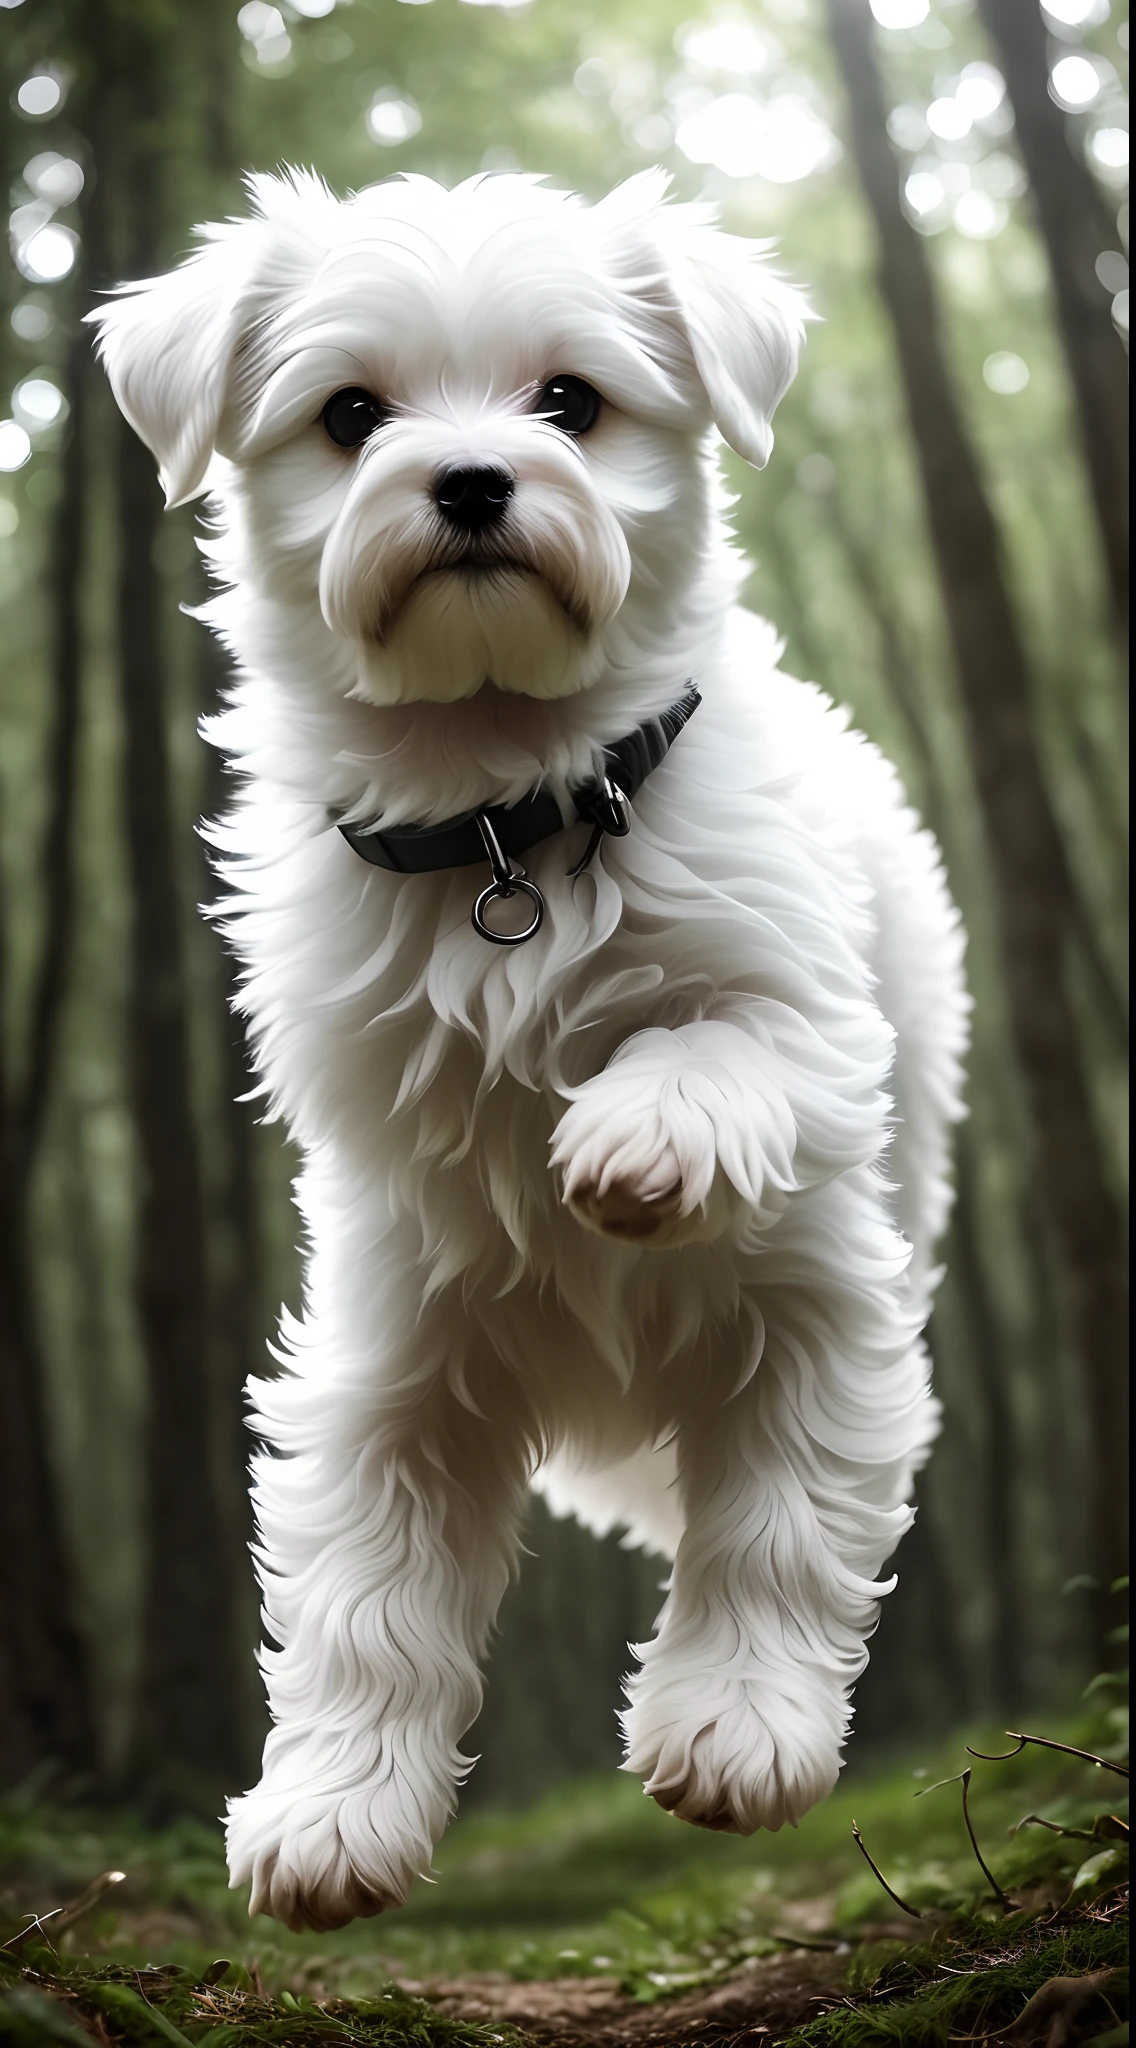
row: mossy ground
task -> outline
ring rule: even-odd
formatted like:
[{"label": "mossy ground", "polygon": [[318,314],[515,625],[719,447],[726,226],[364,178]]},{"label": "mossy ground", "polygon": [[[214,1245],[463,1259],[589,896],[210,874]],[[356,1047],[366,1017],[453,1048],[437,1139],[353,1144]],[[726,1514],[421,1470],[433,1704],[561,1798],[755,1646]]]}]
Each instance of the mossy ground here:
[{"label": "mossy ground", "polygon": [[[982,1854],[1011,1907],[995,1899],[967,1838],[958,1783],[934,1786],[967,1763],[960,1737],[938,1751],[848,1780],[796,1830],[743,1842],[682,1827],[620,1777],[570,1784],[524,1812],[475,1813],[456,1822],[437,1855],[437,1884],[420,1886],[402,1913],[325,1936],[293,1936],[266,1920],[247,1921],[242,1897],[227,1892],[218,1825],[185,1819],[156,1830],[123,1813],[10,1801],[0,1815],[0,1939],[82,1890],[102,1870],[122,1868],[127,1879],[50,1946],[36,1934],[5,1951],[0,1979],[0,2035],[22,2044],[58,2041],[226,2047],[239,2041],[471,2048],[532,2038],[569,2042],[781,2041],[816,2048],[986,2040],[1120,2043],[1125,2033],[1126,1845],[1107,1815],[1127,1816],[1125,1780],[1065,1755],[1031,1748],[1009,1763],[973,1763],[968,1806]],[[1054,1731],[1062,1739],[1118,1754],[1118,1712]],[[853,1819],[890,1886],[925,1917],[908,1918],[891,1902],[852,1841]],[[1040,1992],[1039,2032],[1021,2035],[1014,2022]],[[969,1738],[982,1750],[1012,1746],[986,1729]],[[1072,1833],[1018,1824],[1029,1813]]]}]

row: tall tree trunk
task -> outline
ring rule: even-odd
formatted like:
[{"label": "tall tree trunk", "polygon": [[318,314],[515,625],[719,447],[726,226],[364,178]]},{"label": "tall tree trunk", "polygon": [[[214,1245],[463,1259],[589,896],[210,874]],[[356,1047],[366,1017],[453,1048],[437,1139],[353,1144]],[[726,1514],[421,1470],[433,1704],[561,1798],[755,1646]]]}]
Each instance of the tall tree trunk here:
[{"label": "tall tree trunk", "polygon": [[120,568],[118,591],[119,651],[124,727],[124,808],[132,899],[130,1029],[133,1100],[140,1174],[136,1277],[138,1314],[147,1372],[146,1479],[146,1582],[138,1740],[140,1770],[147,1780],[182,1773],[212,1777],[227,1768],[231,1719],[228,1587],[213,1482],[206,1341],[206,1264],[201,1176],[193,1111],[180,903],[176,884],[157,581],[151,558],[161,505],[151,456],[122,420],[115,427]]},{"label": "tall tree trunk", "polygon": [[897,167],[886,136],[884,101],[874,55],[868,0],[828,0],[833,43],[848,93],[853,151],[878,234],[880,287],[892,323],[968,733],[973,772],[988,836],[1011,1027],[1028,1094],[1040,1170],[1060,1252],[1069,1317],[1091,1418],[1095,1474],[1094,1570],[1103,1582],[1123,1571],[1127,1550],[1127,1289],[1121,1221],[1098,1136],[1066,976],[1066,955],[1075,927],[1075,894],[1037,751],[1025,655],[1011,610],[1002,566],[1000,540],[946,366],[933,288],[922,241],[902,212]]},{"label": "tall tree trunk", "polygon": [[95,1761],[87,1653],[75,1618],[76,1590],[51,1459],[45,1360],[39,1328],[30,1217],[34,1178],[55,1069],[71,948],[74,900],[73,845],[81,695],[81,613],[86,507],[84,452],[86,398],[92,360],[84,334],[70,345],[65,379],[71,414],[50,550],[49,587],[54,633],[52,664],[53,719],[46,768],[49,802],[42,852],[44,884],[43,926],[30,1001],[27,1068],[22,1080],[0,1068],[0,1558],[0,1782],[14,1783],[32,1768],[50,1760],[72,1774],[93,1772]]},{"label": "tall tree trunk", "polygon": [[75,1621],[72,1571],[61,1523],[59,1497],[49,1453],[49,1433],[44,1396],[45,1366],[36,1318],[24,1194],[5,1159],[0,1162],[0,1614],[0,1787],[16,1785],[31,1771],[51,1763],[70,1776],[91,1774],[95,1763],[85,1647]]},{"label": "tall tree trunk", "polygon": [[1128,528],[1128,370],[1124,347],[1111,319],[1110,300],[1095,275],[1095,260],[1105,250],[1118,245],[1118,230],[1087,168],[1069,146],[1065,114],[1050,95],[1048,37],[1040,7],[1029,0],[979,0],[979,12],[1000,56],[1052,276],[1058,326],[1073,387],[1082,443],[1101,534],[1111,602],[1116,620],[1127,635],[1129,607]]},{"label": "tall tree trunk", "polygon": [[[1006,1333],[1001,1329],[982,1252],[977,1184],[970,1127],[962,1124],[955,1134],[956,1199],[951,1218],[948,1266],[958,1284],[982,1418],[984,1466],[982,1489],[986,1521],[986,1568],[993,1598],[989,1648],[991,1703],[1010,1712],[1022,1703],[1023,1685],[1021,1637],[1013,1510],[1017,1465],[1010,1399]],[[918,690],[914,664],[875,558],[834,489],[825,500],[834,529],[846,553],[856,581],[877,621],[889,694],[904,723],[924,789],[924,814],[950,862],[947,814],[938,759]]]},{"label": "tall tree trunk", "polygon": [[[146,1469],[146,1576],[136,1770],[153,1789],[212,1786],[241,1762],[233,1702],[231,1593],[214,1480],[207,1340],[207,1267],[201,1169],[194,1113],[181,902],[177,885],[159,584],[152,557],[162,507],[151,456],[124,421],[117,419],[114,452],[119,558],[117,618],[124,740],[123,801],[132,902],[130,1024],[132,1086],[140,1181],[136,1259],[137,1306],[147,1376]],[[123,110],[124,145],[114,150],[115,192],[130,224],[130,274],[150,274],[158,263],[159,162],[151,140],[159,66],[140,34],[123,70],[128,92],[146,95],[146,103]]]},{"label": "tall tree trunk", "polygon": [[930,1502],[931,1475],[918,1475],[915,1488],[916,1518],[893,1561],[899,1583],[883,1601],[868,1664],[854,1691],[855,1727],[858,1745],[893,1750],[896,1743],[908,1744],[914,1731],[922,1737],[956,1726],[976,1709],[975,1689],[959,1626],[959,1602],[947,1566],[943,1537]]},{"label": "tall tree trunk", "polygon": [[1023,1703],[1023,1675],[1016,1536],[1017,1461],[1006,1368],[1004,1332],[1000,1330],[982,1256],[977,1183],[970,1132],[965,1125],[956,1134],[956,1200],[951,1221],[948,1257],[963,1297],[974,1372],[981,1394],[983,1411],[981,1497],[977,1504],[985,1516],[986,1568],[992,1599],[992,1623],[989,1637],[991,1702],[1010,1713]]}]

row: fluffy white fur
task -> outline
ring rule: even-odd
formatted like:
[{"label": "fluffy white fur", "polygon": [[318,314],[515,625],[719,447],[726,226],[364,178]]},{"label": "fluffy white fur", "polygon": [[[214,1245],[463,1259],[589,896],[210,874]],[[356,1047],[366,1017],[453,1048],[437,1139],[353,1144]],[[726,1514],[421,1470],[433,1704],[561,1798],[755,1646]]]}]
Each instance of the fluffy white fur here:
[{"label": "fluffy white fur", "polygon": [[[204,230],[204,247],[171,276],[130,288],[95,316],[118,402],[158,457],[171,503],[208,488],[218,593],[206,613],[238,663],[232,703],[211,730],[240,780],[217,841],[232,890],[225,913],[264,1089],[304,1157],[297,1192],[309,1249],[304,1315],[283,1328],[283,1373],[250,1389],[265,1449],[254,1466],[272,1720],[260,1785],[231,1806],[229,1868],[259,1911],[322,1929],[400,1902],[430,1858],[467,1765],[457,1746],[482,1696],[478,1665],[514,1560],[525,1491],[675,1557],[668,1598],[628,1686],[627,1763],[661,1804],[697,1824],[743,1832],[793,1821],[833,1785],[888,1557],[910,1521],[909,1487],[937,1425],[923,1347],[966,1033],[961,934],[933,843],[907,807],[893,771],[816,689],[782,675],[773,631],[734,604],[743,567],[729,546],[711,428],[760,465],[802,333],[802,302],[702,208],[663,204],[665,180],[652,173],[591,208],[521,176],[475,180],[449,193],[425,179],[393,180],[340,203],[312,176],[252,180],[253,217]],[[549,907],[541,935],[515,952],[485,944],[468,920],[478,869],[400,878],[364,865],[335,828],[333,814],[420,821],[584,776],[600,748],[670,704],[694,677],[705,703],[635,802],[633,830],[571,883],[586,827],[544,842],[528,860]],[[512,470],[507,569],[490,579],[465,572],[429,501],[438,465],[486,457]],[[354,454],[328,442],[320,409],[341,386],[367,386],[395,408],[391,422]],[[606,401],[598,425],[578,443],[532,412],[544,381],[566,371],[592,381]]]}]

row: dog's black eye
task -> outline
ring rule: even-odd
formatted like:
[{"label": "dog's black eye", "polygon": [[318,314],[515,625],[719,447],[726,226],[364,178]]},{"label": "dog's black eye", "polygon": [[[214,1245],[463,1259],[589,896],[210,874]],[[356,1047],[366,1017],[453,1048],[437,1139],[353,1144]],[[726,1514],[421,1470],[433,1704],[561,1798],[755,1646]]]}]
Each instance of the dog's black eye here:
[{"label": "dog's black eye", "polygon": [[584,434],[594,426],[602,406],[601,396],[585,380],[569,375],[554,377],[543,387],[534,410],[564,432],[576,436]]},{"label": "dog's black eye", "polygon": [[362,388],[351,387],[335,392],[325,405],[322,414],[323,426],[330,439],[338,446],[349,449],[360,446],[389,418],[387,411],[376,397]]}]

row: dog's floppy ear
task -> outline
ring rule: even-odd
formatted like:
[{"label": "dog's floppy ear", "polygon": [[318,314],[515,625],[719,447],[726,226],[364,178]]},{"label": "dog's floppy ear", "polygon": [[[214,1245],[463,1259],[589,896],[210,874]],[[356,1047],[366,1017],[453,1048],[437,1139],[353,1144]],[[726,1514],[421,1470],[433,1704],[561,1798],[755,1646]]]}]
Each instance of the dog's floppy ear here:
[{"label": "dog's floppy ear", "polygon": [[202,490],[227,395],[239,323],[242,271],[248,272],[240,227],[222,233],[168,274],[123,287],[110,303],[85,316],[97,328],[99,350],[116,399],[127,420],[156,456],[168,509],[184,503]]},{"label": "dog's floppy ear", "polygon": [[728,445],[754,467],[765,467],[773,448],[772,416],[795,374],[808,309],[802,296],[764,266],[762,247],[704,225],[688,226],[679,219],[674,234],[664,229],[663,250],[697,370],[705,389],[715,423]]},{"label": "dog's floppy ear", "polygon": [[594,209],[622,249],[625,266],[642,277],[643,242],[648,240],[664,275],[649,287],[653,305],[661,285],[672,320],[676,318],[715,422],[727,443],[754,467],[764,467],[773,448],[772,415],[794,375],[809,311],[804,297],[770,270],[763,259],[771,246],[721,232],[713,206],[665,203],[670,177],[656,170],[633,175]]}]

